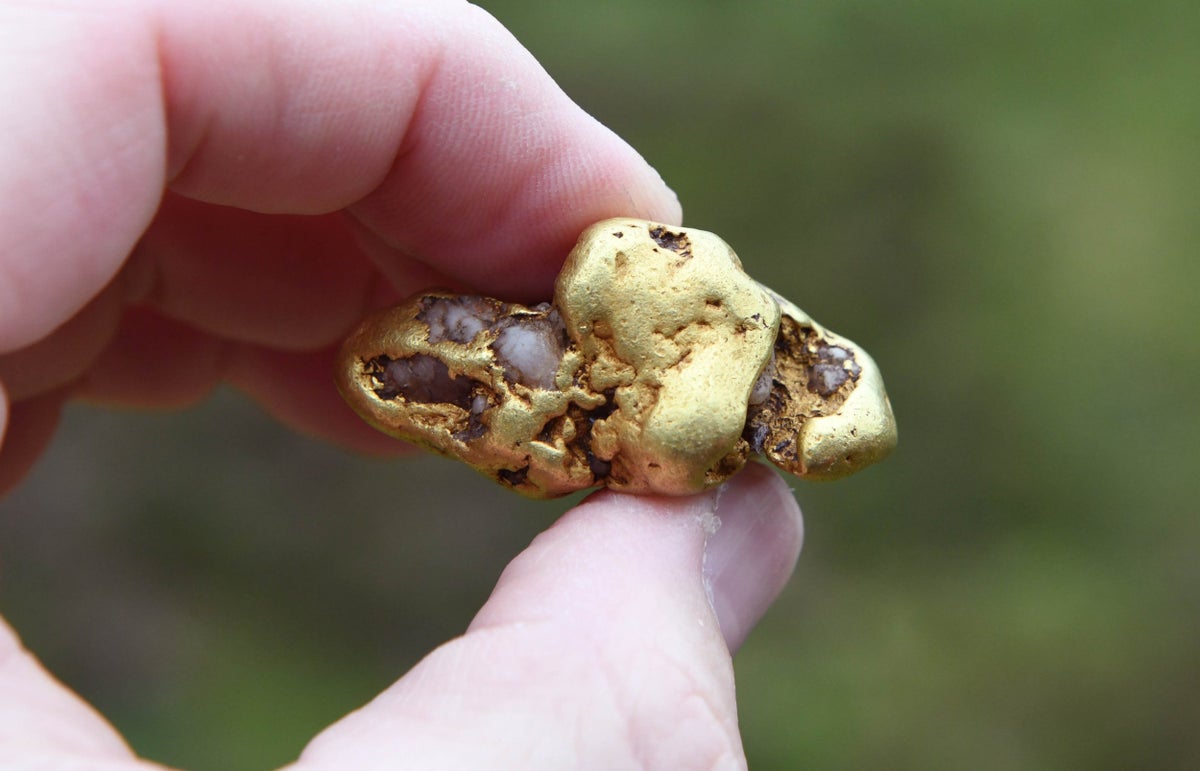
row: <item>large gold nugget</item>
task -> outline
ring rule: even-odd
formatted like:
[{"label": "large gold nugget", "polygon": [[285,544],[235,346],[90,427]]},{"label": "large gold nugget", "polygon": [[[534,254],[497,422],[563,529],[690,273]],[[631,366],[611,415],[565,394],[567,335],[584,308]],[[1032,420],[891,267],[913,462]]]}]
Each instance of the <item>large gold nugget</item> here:
[{"label": "large gold nugget", "polygon": [[827,332],[798,309],[749,278],[731,248],[712,233],[629,219],[613,219],[596,224],[583,233],[558,277],[553,303],[530,308],[489,298],[429,293],[366,319],[344,344],[338,363],[338,387],[350,405],[377,429],[464,461],[501,483],[533,497],[551,497],[598,485],[627,492],[684,495],[718,484],[741,468],[751,452],[759,452],[787,471],[814,479],[839,477],[884,457],[895,444],[897,431],[875,363],[853,343]]}]

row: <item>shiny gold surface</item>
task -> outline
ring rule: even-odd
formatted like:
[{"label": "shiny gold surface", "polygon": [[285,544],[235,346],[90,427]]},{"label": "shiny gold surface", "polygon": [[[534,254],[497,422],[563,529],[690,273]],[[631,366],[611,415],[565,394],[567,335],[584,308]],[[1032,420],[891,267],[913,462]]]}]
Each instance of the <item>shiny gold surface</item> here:
[{"label": "shiny gold surface", "polygon": [[365,420],[384,432],[463,461],[502,484],[534,497],[551,497],[598,485],[633,493],[688,494],[722,482],[742,467],[751,452],[760,452],[784,470],[809,478],[840,478],[885,456],[896,444],[895,424],[876,364],[856,345],[821,328],[798,309],[749,278],[730,247],[712,233],[623,218],[599,222],[583,233],[559,275],[553,304],[530,308],[496,300],[429,293],[366,319],[343,345],[336,378],[342,395]]}]

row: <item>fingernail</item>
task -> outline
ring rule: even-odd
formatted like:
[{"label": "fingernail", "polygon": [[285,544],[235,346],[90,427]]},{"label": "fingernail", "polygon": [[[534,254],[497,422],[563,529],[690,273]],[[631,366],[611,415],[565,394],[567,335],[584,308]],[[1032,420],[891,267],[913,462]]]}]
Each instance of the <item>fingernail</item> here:
[{"label": "fingernail", "polygon": [[803,527],[799,508],[785,482],[770,469],[758,463],[751,463],[717,490],[714,529],[706,540],[703,567],[703,574],[710,601],[729,649],[735,652],[788,581],[798,557],[803,536]]}]

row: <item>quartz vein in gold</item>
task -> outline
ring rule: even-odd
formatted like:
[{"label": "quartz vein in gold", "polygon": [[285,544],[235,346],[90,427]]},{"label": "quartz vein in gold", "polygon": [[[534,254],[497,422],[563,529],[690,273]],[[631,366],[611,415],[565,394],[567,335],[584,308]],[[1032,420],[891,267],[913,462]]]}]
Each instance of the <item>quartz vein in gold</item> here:
[{"label": "quartz vein in gold", "polygon": [[634,493],[684,495],[721,483],[742,467],[752,453],[760,453],[785,471],[807,478],[832,479],[848,474],[884,457],[896,445],[896,426],[877,366],[861,348],[817,325],[802,311],[751,279],[730,247],[712,233],[620,217],[595,224],[583,233],[558,277],[553,303],[527,307],[489,298],[430,292],[367,318],[345,343],[338,360],[337,383],[344,398],[367,422],[386,433],[461,460],[504,485],[534,497],[554,497],[597,485]]}]

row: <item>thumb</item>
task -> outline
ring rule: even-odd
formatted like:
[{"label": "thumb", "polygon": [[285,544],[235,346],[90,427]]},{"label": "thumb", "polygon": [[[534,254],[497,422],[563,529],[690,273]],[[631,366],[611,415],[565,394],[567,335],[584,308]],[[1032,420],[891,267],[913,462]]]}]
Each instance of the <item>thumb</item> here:
[{"label": "thumb", "polygon": [[299,761],[298,768],[374,767],[401,759],[421,767],[556,768],[735,768],[745,766],[737,725],[730,650],[738,646],[788,579],[801,545],[800,512],[785,484],[766,467],[753,464],[714,492],[683,499],[637,497],[606,492],[591,496],[539,537],[508,566],[492,595],[464,635],[433,652],[386,693],[317,736]]},{"label": "thumb", "polygon": [[707,627],[722,634],[728,653],[737,649],[789,579],[801,546],[802,526],[799,509],[785,483],[767,467],[753,462],[729,482],[706,494],[685,498],[634,496],[603,492],[593,495],[539,537],[506,570],[492,595],[467,632],[539,619],[575,627],[591,625],[606,628],[606,634],[629,633],[655,637],[654,627]]}]

